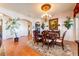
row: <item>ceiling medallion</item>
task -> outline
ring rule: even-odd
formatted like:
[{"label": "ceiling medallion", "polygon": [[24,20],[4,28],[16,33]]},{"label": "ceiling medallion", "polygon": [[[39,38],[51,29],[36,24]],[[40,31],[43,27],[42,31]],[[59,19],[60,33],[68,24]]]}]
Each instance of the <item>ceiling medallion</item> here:
[{"label": "ceiling medallion", "polygon": [[42,10],[46,12],[47,11],[51,8],[51,5],[49,4],[43,4],[41,7]]}]

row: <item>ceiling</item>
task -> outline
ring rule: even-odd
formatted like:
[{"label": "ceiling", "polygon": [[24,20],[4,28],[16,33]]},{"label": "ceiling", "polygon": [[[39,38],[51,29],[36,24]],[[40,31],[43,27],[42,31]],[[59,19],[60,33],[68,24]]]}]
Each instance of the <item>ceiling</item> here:
[{"label": "ceiling", "polygon": [[[43,3],[2,3],[4,4],[0,4],[0,7],[3,7],[9,9],[18,13],[20,13],[26,16],[34,18],[34,17],[38,17],[38,18],[45,13],[41,10],[41,5],[43,5]],[[71,11],[73,11],[74,7],[75,7],[75,3],[51,3],[50,2],[51,8],[48,13],[52,15],[55,14],[66,12]]]}]

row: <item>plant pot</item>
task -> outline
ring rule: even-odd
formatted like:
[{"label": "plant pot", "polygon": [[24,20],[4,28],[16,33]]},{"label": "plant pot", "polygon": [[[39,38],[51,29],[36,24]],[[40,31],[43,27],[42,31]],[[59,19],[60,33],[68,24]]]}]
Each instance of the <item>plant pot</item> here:
[{"label": "plant pot", "polygon": [[15,39],[14,37],[14,42],[18,42],[19,40],[19,38],[17,36]]}]

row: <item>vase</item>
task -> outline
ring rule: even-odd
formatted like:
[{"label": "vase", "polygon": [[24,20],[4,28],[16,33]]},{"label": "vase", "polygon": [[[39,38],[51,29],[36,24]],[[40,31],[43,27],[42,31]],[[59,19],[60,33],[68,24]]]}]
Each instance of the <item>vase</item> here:
[{"label": "vase", "polygon": [[18,42],[19,40],[19,38],[17,36],[15,39],[14,37],[14,42]]}]

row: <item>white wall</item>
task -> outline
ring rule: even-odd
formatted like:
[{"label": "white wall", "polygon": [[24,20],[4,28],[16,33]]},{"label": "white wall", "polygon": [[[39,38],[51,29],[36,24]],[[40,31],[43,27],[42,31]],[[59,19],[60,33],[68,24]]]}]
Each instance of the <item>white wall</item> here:
[{"label": "white wall", "polygon": [[[26,20],[30,19],[29,22],[30,20],[31,22],[31,18],[28,18],[28,17],[18,13],[4,8],[0,8],[0,13],[5,14],[13,18],[18,18],[19,17],[21,19],[28,19]],[[13,38],[14,36],[13,34],[12,36],[9,30],[6,30],[6,24],[5,24],[8,19],[9,21],[9,18],[8,17],[3,15],[2,17],[3,21],[2,30],[2,37],[4,40],[9,38]],[[19,21],[19,23],[22,25],[19,26],[18,33],[18,37],[25,36],[29,35],[28,34],[28,26],[27,22],[23,21]]]},{"label": "white wall", "polygon": [[[61,14],[56,14],[51,18],[58,18],[58,23],[60,24],[59,28],[60,32],[61,37],[66,30],[67,30],[64,26],[63,24],[65,20],[67,20],[66,16],[67,17],[68,16],[72,18],[72,12],[70,10],[69,12],[59,13]],[[65,38],[65,40],[72,41],[74,41],[74,32],[73,34],[74,30],[74,26],[72,26],[67,32]],[[35,22],[35,21],[31,23],[33,23],[33,27]],[[40,23],[43,19],[40,19],[42,20],[39,20]],[[74,20],[72,19],[71,19],[72,21]],[[37,19],[36,21],[38,21]],[[74,23],[73,22],[73,24],[74,24]]]},{"label": "white wall", "polygon": [[[74,39],[73,28],[75,27],[71,26],[71,27],[68,31],[67,29],[64,25],[64,21],[68,19],[64,17],[60,17],[59,20],[60,27],[59,25],[59,28],[61,37],[66,30],[67,30],[66,37],[65,35],[65,40],[73,41],[74,40],[73,37]],[[72,21],[74,20],[72,19],[71,19]]]},{"label": "white wall", "polygon": [[[59,24],[60,24],[60,27],[59,27],[61,32],[61,36],[64,31],[67,29],[63,26],[63,23],[65,21],[67,16],[70,16],[71,17],[72,16],[72,12],[70,11],[69,12],[64,12],[59,14],[56,14],[52,16],[53,18],[58,18]],[[6,9],[8,9],[2,8],[2,9],[0,8],[0,12],[11,16],[11,17],[16,18],[16,17],[21,17],[21,18],[30,19],[32,21],[32,25],[33,25],[32,29],[34,29],[33,27],[34,27],[34,25],[36,21],[40,21],[41,22],[41,20],[39,19],[37,20],[35,19],[35,21],[33,21],[34,19],[29,18],[24,16],[24,15],[21,15],[21,14]],[[6,17],[3,17],[4,18],[4,24],[3,24],[3,39],[10,38],[10,37],[14,37],[10,35],[10,33],[8,33],[8,30],[6,34],[6,30],[5,30],[6,25],[5,25],[6,20],[8,19]],[[24,25],[24,23],[23,23],[21,21],[22,25],[20,26],[19,34],[18,34],[20,36],[26,35],[27,32],[26,32],[27,31],[27,23],[26,26]],[[74,34],[73,34],[73,27],[71,29],[69,29],[67,33],[65,38],[67,40],[73,41]],[[26,30],[25,30],[25,27],[26,27]],[[23,26],[25,26],[23,27]],[[8,34],[8,35],[7,34]],[[7,35],[7,36],[6,36]]]},{"label": "white wall", "polygon": [[[65,12],[57,14],[54,15],[53,18],[58,18],[58,21],[60,25],[59,28],[61,37],[65,30],[66,31],[67,30],[64,26],[63,24],[65,20],[67,20],[66,16],[67,17],[68,16],[72,18],[72,20],[71,18],[72,22],[74,19],[71,17],[73,16],[73,12],[71,11],[69,11]],[[67,32],[65,38],[65,40],[72,41],[76,40],[74,38],[74,27],[73,25]],[[74,25],[74,23],[72,24]]]},{"label": "white wall", "polygon": [[[65,31],[68,29],[66,28],[65,27],[63,24],[65,20],[67,20],[66,16],[67,17],[68,16],[72,18],[72,12],[70,12],[72,11],[66,12],[59,14],[58,14],[52,17],[57,18],[58,18],[58,21],[60,25],[59,28],[61,37],[64,32]],[[71,26],[71,27],[67,32],[65,38],[65,40],[72,41],[76,40],[74,38],[74,26]],[[70,19],[73,21],[75,19]],[[74,21],[73,24],[74,25]]]}]

